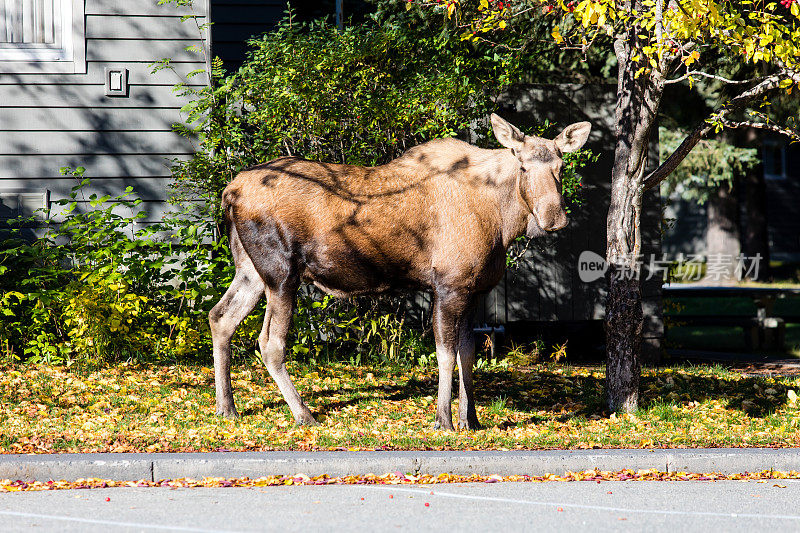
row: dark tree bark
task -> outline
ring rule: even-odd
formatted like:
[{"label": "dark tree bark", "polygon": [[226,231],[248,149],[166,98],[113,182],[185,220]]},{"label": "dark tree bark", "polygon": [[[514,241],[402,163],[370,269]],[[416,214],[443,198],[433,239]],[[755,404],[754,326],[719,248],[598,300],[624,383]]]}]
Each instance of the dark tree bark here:
[{"label": "dark tree bark", "polygon": [[721,186],[711,193],[708,203],[707,216],[707,233],[706,237],[708,254],[705,281],[711,284],[728,284],[737,282],[740,274],[737,270],[738,258],[741,251],[739,226],[740,221],[739,212],[739,204],[735,188],[726,184]]},{"label": "dark tree bark", "polygon": [[636,70],[630,61],[632,53],[637,47],[638,28],[632,28],[625,37],[615,41],[615,51],[618,61],[618,89],[617,93],[615,158],[612,173],[611,199],[607,220],[607,244],[606,257],[609,265],[605,325],[606,332],[607,370],[606,382],[609,408],[613,411],[632,412],[638,408],[638,396],[643,319],[638,271],[641,248],[640,217],[644,190],[643,181],[651,135],[663,89],[663,81],[655,71],[636,78]]},{"label": "dark tree bark", "polygon": [[611,411],[634,412],[638,407],[639,382],[641,367],[640,360],[642,336],[643,317],[639,279],[625,279],[624,270],[613,267],[608,270],[610,274],[609,289],[606,304],[606,316],[605,321],[607,348],[606,373],[608,404]]}]

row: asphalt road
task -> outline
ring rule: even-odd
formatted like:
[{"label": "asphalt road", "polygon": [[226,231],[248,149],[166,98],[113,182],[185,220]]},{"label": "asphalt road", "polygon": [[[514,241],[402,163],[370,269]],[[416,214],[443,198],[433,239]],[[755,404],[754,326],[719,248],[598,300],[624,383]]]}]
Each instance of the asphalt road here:
[{"label": "asphalt road", "polygon": [[599,531],[751,531],[755,530],[800,531],[800,481],[763,481],[679,482],[612,482],[456,484],[433,486],[299,486],[248,488],[192,489],[128,488],[10,493],[0,494],[0,522],[3,532],[39,530],[54,531],[305,531],[545,531],[584,530]]}]

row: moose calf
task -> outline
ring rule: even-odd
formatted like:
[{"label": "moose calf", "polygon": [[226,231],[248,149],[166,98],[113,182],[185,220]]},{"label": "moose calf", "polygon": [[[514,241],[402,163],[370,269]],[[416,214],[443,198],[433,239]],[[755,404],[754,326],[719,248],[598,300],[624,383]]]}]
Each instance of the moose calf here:
[{"label": "moose calf", "polygon": [[294,157],[284,157],[241,171],[226,188],[222,196],[236,272],[232,285],[210,313],[214,357],[217,415],[236,417],[230,375],[230,340],[236,328],[264,294],[269,302],[258,341],[262,359],[299,424],[317,424],[295,388],[285,367],[285,347],[299,284],[304,280],[335,296],[342,297],[400,289],[430,290],[434,297],[433,322],[439,373],[436,427],[454,430],[451,413],[452,377],[457,361],[459,372],[459,428],[479,429],[474,402],[472,369],[476,354],[472,320],[477,295],[491,290],[504,275],[507,247],[524,232],[533,238],[565,227],[568,223],[561,192],[562,153],[578,150],[586,141],[592,126],[587,121],[570,125],[553,140],[529,136],[493,113],[491,123],[502,149],[482,149],[455,139],[438,139],[416,146],[390,163],[372,168],[307,161]]}]

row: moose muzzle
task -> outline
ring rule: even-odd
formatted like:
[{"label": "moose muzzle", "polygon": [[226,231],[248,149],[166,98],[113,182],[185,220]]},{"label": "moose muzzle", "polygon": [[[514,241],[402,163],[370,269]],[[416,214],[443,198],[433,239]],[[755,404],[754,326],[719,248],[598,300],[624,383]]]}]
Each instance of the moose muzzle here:
[{"label": "moose muzzle", "polygon": [[568,225],[568,220],[563,200],[560,194],[549,194],[540,198],[537,202],[534,211],[537,221],[542,229],[550,232],[560,230]]}]

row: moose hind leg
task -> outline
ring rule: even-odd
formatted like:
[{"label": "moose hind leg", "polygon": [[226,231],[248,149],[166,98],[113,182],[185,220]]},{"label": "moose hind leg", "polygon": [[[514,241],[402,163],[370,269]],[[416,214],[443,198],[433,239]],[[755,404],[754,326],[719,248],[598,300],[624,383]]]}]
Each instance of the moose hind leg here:
[{"label": "moose hind leg", "polygon": [[297,286],[293,286],[290,290],[282,287],[282,290],[270,289],[268,297],[268,302],[263,329],[259,338],[259,345],[262,358],[271,376],[276,383],[283,397],[289,406],[296,421],[297,425],[318,425],[309,409],[300,396],[292,382],[285,365],[285,359],[286,337],[291,323]]},{"label": "moose hind leg", "polygon": [[237,270],[233,281],[225,294],[209,313],[209,319],[212,337],[216,394],[216,414],[229,418],[238,417],[234,402],[231,383],[230,370],[231,355],[230,340],[239,324],[253,309],[263,294],[266,287],[247,256],[242,261],[237,264]]}]

